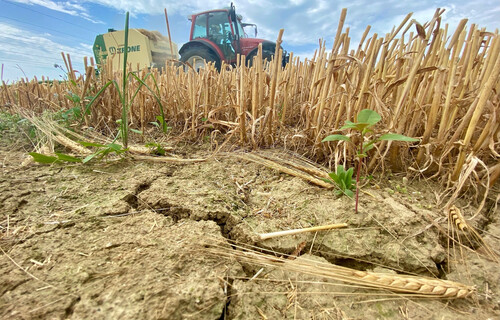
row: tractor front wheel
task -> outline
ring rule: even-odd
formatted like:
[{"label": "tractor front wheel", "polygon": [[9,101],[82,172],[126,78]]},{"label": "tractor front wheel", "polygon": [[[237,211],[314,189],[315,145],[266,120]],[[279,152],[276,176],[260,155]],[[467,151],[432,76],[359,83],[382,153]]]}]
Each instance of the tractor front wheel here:
[{"label": "tractor front wheel", "polygon": [[210,49],[202,47],[193,47],[185,50],[181,57],[181,61],[188,65],[197,71],[201,68],[205,68],[205,63],[213,62],[216,68],[220,68],[220,60]]}]

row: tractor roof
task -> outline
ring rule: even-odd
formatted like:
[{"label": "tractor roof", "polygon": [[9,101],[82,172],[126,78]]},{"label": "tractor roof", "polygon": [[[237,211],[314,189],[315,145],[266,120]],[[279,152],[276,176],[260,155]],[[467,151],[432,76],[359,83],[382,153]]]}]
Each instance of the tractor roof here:
[{"label": "tractor roof", "polygon": [[[192,21],[192,17],[195,16],[205,13],[221,11],[224,11],[229,12],[230,8],[228,7],[229,8],[216,9],[203,11],[192,14],[187,16],[188,20],[191,21]],[[238,14],[236,14],[238,20],[241,22],[243,18],[242,15]]]}]

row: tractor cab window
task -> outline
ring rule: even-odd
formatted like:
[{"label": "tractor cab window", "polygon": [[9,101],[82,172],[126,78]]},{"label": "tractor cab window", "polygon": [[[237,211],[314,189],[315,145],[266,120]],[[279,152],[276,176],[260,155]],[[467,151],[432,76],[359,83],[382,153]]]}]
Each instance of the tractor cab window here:
[{"label": "tractor cab window", "polygon": [[208,17],[208,23],[209,29],[208,39],[214,42],[221,50],[225,56],[227,60],[232,60],[235,56],[233,45],[234,38],[229,19],[227,11],[216,11],[210,13]]},{"label": "tractor cab window", "polygon": [[216,43],[218,45],[222,45],[225,43],[230,43],[232,40],[232,33],[227,13],[228,12],[222,11],[218,12],[213,12],[209,14],[209,39]]},{"label": "tractor cab window", "polygon": [[236,26],[238,29],[239,36],[242,38],[248,38],[248,36],[245,31],[242,25],[242,16],[238,14],[237,17],[237,21]]},{"label": "tractor cab window", "polygon": [[193,35],[192,39],[201,38],[207,38],[207,18],[208,14],[201,14],[197,16],[196,15],[194,26]]},{"label": "tractor cab window", "polygon": [[224,12],[212,12],[208,17],[208,38],[214,42],[219,46],[229,39],[228,38],[229,34],[231,34],[231,29],[227,30],[227,26],[229,25],[227,18],[227,14]]}]

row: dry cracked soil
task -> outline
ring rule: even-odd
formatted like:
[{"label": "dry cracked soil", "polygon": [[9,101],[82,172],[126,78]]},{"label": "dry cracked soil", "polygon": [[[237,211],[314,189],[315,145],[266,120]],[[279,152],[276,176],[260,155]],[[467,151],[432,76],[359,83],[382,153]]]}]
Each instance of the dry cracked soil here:
[{"label": "dry cracked soil", "polygon": [[[25,151],[4,141],[0,147],[0,228],[0,318],[5,319],[500,319],[500,276],[497,264],[475,250],[450,245],[444,231],[448,226],[445,216],[436,204],[436,194],[442,191],[438,185],[423,181],[406,181],[395,175],[364,185],[358,215],[353,212],[353,201],[289,175],[228,155],[221,155],[205,162],[186,164],[171,164],[129,160],[107,161],[84,165],[20,165],[27,155]],[[476,286],[477,292],[469,298],[451,300],[433,299],[369,290],[324,278],[314,273],[295,272],[216,254],[207,248],[212,246],[229,253],[239,249],[236,244],[244,244],[266,249],[278,256],[294,254],[296,258],[369,271],[407,274],[448,279]],[[478,218],[472,221],[488,245],[498,253],[500,232],[498,213],[492,203],[488,203]],[[348,228],[259,240],[260,233],[330,224],[347,222]],[[210,153],[203,146],[189,149],[189,157],[207,157]],[[461,205],[466,213],[474,213],[474,206],[463,199]]]}]

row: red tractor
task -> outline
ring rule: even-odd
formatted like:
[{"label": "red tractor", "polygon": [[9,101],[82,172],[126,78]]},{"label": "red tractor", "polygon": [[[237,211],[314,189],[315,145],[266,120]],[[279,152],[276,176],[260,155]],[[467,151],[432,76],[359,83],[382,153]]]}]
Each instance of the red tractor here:
[{"label": "red tractor", "polygon": [[[189,16],[188,19],[192,22],[190,36],[190,41],[183,45],[179,51],[181,57],[181,61],[188,64],[197,70],[198,68],[203,67],[205,62],[213,62],[219,70],[223,60],[226,64],[236,65],[237,54],[245,55],[248,62],[252,63],[253,57],[257,55],[258,45],[262,42],[263,58],[270,60],[274,54],[276,43],[271,41],[254,38],[249,38],[244,28],[250,27],[254,27],[255,36],[257,36],[257,29],[256,25],[243,23],[241,15],[237,15],[232,2],[230,8],[206,11]],[[282,59],[283,66],[287,61],[286,53],[284,53]]]}]

